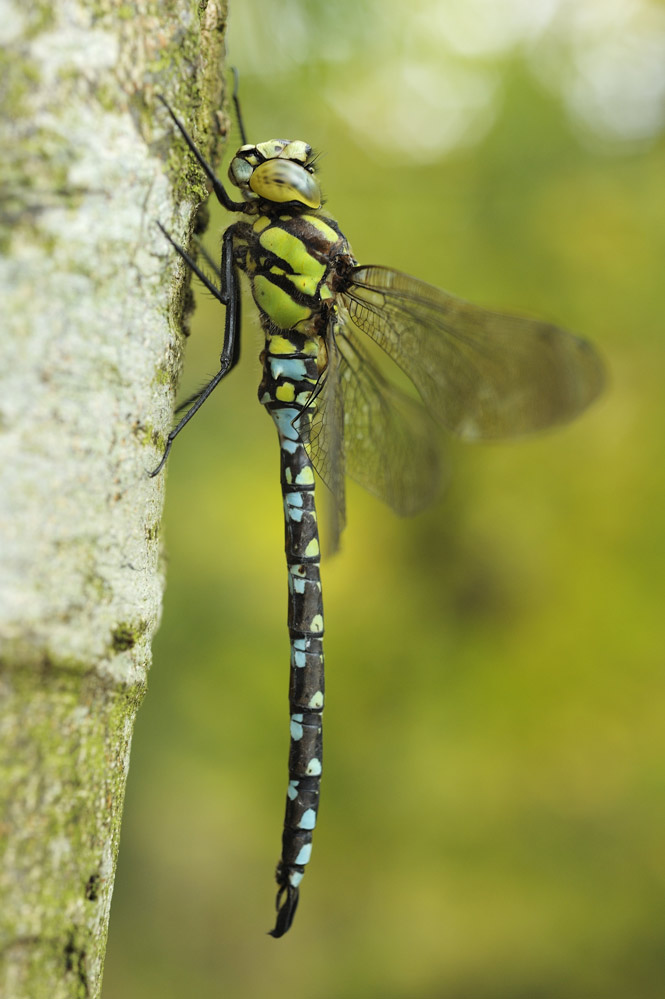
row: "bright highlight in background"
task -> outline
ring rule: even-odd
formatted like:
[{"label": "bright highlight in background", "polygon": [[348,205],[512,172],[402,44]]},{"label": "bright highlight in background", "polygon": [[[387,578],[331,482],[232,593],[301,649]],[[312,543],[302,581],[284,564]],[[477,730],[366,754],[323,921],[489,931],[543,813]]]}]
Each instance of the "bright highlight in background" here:
[{"label": "bright highlight in background", "polygon": [[[314,16],[296,0],[284,0],[278,5],[258,1],[233,8],[230,34],[233,58],[251,72],[279,77],[316,52],[316,59],[336,65],[334,78],[323,83],[321,96],[362,140],[394,155],[421,161],[437,159],[458,147],[480,141],[492,125],[502,98],[500,75],[495,68],[511,54],[525,58],[542,84],[562,99],[572,118],[602,141],[623,144],[646,141],[659,131],[665,120],[665,10],[653,0],[421,0],[412,3],[374,1],[359,5],[336,2],[327,12],[316,9]],[[363,54],[361,71],[347,79],[340,65]]]}]

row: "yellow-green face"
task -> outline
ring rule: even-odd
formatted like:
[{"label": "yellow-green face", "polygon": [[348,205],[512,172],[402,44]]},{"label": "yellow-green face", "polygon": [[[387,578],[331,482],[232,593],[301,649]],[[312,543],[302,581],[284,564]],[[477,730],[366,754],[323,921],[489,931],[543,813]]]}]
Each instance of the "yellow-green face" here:
[{"label": "yellow-green face", "polygon": [[312,148],[303,141],[279,140],[275,139],[256,145],[244,145],[238,150],[229,167],[229,180],[240,189],[248,200],[258,199],[280,206],[293,202],[302,205],[304,209],[317,210],[321,204],[321,191],[314,174]]}]

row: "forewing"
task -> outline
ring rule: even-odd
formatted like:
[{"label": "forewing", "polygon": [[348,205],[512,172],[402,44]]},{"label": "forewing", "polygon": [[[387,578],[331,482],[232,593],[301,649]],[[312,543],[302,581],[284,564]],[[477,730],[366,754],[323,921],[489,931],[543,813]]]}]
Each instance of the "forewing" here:
[{"label": "forewing", "polygon": [[515,437],[573,419],[597,397],[604,383],[603,365],[593,347],[586,341],[548,323],[484,310],[405,274],[381,267],[371,266],[353,268],[350,285],[342,296],[352,323],[373,339],[402,369],[412,381],[434,419],[464,439]]}]

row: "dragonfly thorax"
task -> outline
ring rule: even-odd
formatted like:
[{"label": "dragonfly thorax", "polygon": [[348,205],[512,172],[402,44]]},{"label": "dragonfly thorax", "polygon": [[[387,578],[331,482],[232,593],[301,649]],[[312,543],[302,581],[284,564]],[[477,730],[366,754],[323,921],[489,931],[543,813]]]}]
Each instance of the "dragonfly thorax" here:
[{"label": "dragonfly thorax", "polygon": [[287,140],[276,139],[255,145],[243,145],[234,157],[229,168],[229,178],[234,185],[239,188],[248,201],[257,200],[282,207],[288,205],[294,208],[302,206],[302,210],[319,208],[321,204],[321,191],[313,172],[313,155],[311,146],[300,140]]}]

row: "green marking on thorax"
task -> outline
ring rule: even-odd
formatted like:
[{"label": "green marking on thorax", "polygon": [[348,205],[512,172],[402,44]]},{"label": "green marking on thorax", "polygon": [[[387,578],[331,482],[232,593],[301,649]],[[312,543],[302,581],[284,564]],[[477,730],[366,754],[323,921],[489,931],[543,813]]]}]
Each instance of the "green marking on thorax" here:
[{"label": "green marking on thorax", "polygon": [[291,329],[299,323],[310,318],[312,310],[307,306],[296,303],[287,292],[276,286],[267,276],[258,275],[253,278],[252,284],[255,301],[261,310],[281,329],[286,330]]},{"label": "green marking on thorax", "polygon": [[314,278],[316,283],[321,280],[325,271],[325,264],[320,262],[308,252],[306,245],[297,237],[275,226],[267,229],[261,233],[259,241],[261,246],[266,250],[273,253],[290,266],[293,274]]},{"label": "green marking on thorax", "polygon": [[330,243],[335,244],[339,238],[339,234],[322,220],[316,216],[307,214],[302,217],[313,227],[317,229]]}]

